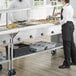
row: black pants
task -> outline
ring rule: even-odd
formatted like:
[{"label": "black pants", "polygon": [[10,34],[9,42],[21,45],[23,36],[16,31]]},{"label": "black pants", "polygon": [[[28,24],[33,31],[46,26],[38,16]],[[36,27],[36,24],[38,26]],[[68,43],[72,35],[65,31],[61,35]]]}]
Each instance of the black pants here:
[{"label": "black pants", "polygon": [[76,64],[76,50],[73,38],[74,26],[72,22],[68,22],[62,26],[62,35],[63,43],[64,55],[64,59],[65,57],[63,64],[69,66],[70,66],[70,61],[71,61]]},{"label": "black pants", "polygon": [[69,66],[70,66],[70,62],[74,62],[72,63],[76,64],[76,53],[75,46],[73,40],[71,41],[63,41],[64,53],[64,57],[65,59],[63,64]]}]

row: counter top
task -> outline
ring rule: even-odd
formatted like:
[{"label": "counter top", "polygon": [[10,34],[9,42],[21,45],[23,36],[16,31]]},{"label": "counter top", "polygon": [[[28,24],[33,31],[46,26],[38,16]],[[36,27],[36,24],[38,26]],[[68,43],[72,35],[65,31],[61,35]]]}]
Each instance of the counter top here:
[{"label": "counter top", "polygon": [[[34,26],[35,25],[23,27],[19,28],[9,29],[7,29],[0,31],[0,35],[9,34],[15,33],[26,30],[27,29],[34,29],[47,27],[50,28],[48,27],[56,26],[56,27],[60,25],[55,25],[51,23],[46,23],[44,24],[38,24]],[[0,28],[1,28],[1,27],[0,26]]]}]

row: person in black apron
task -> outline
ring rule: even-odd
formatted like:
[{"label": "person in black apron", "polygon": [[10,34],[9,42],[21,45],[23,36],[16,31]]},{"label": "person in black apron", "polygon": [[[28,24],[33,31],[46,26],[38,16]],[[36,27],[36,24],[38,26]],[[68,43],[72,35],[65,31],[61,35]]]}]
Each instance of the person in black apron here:
[{"label": "person in black apron", "polygon": [[76,65],[76,50],[73,38],[74,27],[73,20],[73,9],[71,5],[69,3],[71,2],[68,0],[62,0],[62,4],[64,5],[61,11],[61,16],[62,30],[62,34],[63,44],[64,56],[64,60],[63,64],[59,66],[60,69],[69,68],[70,68],[71,63],[72,65]]}]

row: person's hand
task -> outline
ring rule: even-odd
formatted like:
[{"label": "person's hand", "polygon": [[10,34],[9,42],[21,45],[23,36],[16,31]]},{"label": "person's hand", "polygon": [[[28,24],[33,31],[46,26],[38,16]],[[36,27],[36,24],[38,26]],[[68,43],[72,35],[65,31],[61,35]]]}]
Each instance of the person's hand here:
[{"label": "person's hand", "polygon": [[16,19],[12,21],[12,23],[16,23],[18,21]]},{"label": "person's hand", "polygon": [[55,25],[59,25],[60,23],[60,21],[55,21],[54,23]]},{"label": "person's hand", "polygon": [[56,16],[60,15],[60,13],[55,13],[54,16]]}]

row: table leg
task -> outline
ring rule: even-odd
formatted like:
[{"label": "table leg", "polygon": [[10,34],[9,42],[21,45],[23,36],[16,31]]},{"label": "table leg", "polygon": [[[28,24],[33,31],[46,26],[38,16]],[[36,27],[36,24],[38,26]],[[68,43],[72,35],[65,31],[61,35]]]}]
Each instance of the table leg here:
[{"label": "table leg", "polygon": [[14,68],[13,67],[13,38],[11,34],[10,45],[8,47],[8,54],[9,66],[9,70],[8,75],[11,76],[16,74],[16,72]]}]

